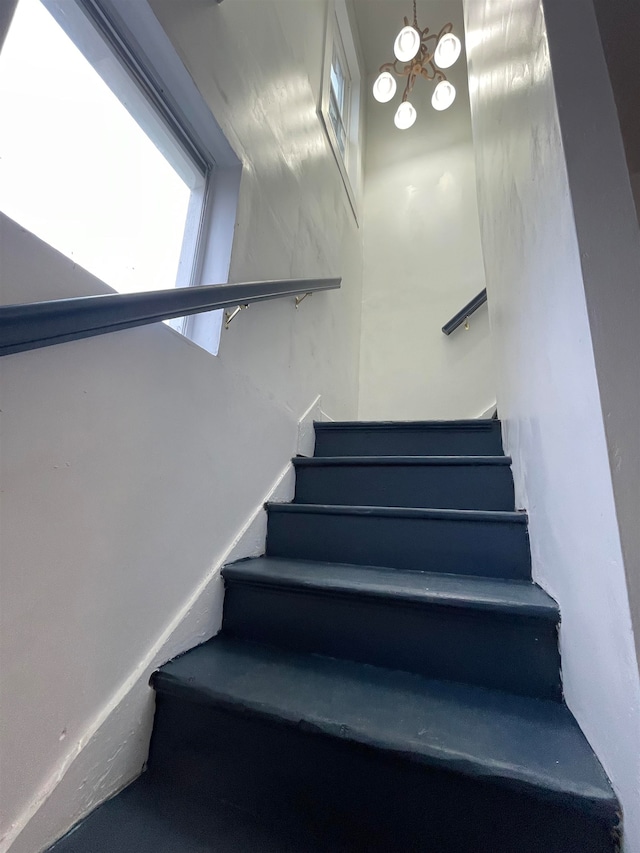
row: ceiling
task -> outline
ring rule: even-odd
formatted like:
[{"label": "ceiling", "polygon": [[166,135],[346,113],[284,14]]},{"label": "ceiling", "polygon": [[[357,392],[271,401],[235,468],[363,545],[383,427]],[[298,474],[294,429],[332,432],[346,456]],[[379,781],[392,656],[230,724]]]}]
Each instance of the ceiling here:
[{"label": "ceiling", "polygon": [[[393,60],[393,42],[403,23],[403,17],[412,18],[412,0],[353,0],[366,70],[368,74],[376,72],[382,63]],[[429,26],[430,30],[438,32],[443,25],[450,21],[454,26],[454,31],[463,41],[463,17],[462,0],[418,0],[417,4],[418,22],[421,28]]]}]

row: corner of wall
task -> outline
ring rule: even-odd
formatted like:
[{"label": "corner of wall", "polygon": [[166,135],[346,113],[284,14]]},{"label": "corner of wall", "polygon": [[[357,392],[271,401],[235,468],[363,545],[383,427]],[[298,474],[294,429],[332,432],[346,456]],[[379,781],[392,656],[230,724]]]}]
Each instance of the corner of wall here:
[{"label": "corner of wall", "polygon": [[315,439],[314,421],[328,421],[328,417],[323,411],[321,407],[321,397],[319,394],[314,401],[300,418],[298,424],[298,432],[297,455],[300,456],[310,457],[314,455]]}]

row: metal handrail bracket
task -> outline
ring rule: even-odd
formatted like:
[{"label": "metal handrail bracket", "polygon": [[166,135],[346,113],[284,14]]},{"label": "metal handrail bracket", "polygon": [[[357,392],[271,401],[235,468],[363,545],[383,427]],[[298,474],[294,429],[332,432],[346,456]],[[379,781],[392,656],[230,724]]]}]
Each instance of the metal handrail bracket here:
[{"label": "metal handrail bracket", "polygon": [[249,306],[249,304],[245,304],[243,305],[239,305],[231,312],[224,310],[224,326],[225,330],[229,329],[230,324],[233,320],[243,309],[247,309]]},{"label": "metal handrail bracket", "polygon": [[312,295],[312,291],[308,291],[303,294],[303,295],[295,297],[295,308],[298,309],[300,305],[307,297]]}]

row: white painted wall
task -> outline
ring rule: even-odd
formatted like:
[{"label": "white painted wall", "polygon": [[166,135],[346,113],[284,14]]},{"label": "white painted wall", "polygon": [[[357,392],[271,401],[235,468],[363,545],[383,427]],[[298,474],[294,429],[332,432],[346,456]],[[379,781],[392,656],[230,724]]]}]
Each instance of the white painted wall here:
[{"label": "white painted wall", "polygon": [[[364,419],[413,419],[477,417],[496,401],[487,306],[472,316],[468,332],[462,327],[447,338],[440,328],[485,286],[477,204],[475,165],[472,139],[465,55],[447,74],[458,90],[455,104],[440,114],[430,106],[434,84],[418,79],[411,98],[419,116],[411,129],[399,132],[392,123],[403,86],[390,104],[377,104],[370,90],[380,65],[391,58],[394,38],[402,22],[402,11],[395,2],[368,0],[357,5],[362,40],[370,67],[367,90],[364,210],[364,269],[359,416]],[[418,21],[436,30],[452,20],[455,32],[464,40],[462,2],[422,2],[418,4]]]},{"label": "white painted wall", "polygon": [[[631,484],[640,454],[637,403],[640,386],[629,335],[640,318],[631,294],[640,294],[629,260],[635,222],[628,179],[620,185],[616,168],[625,162],[621,144],[612,147],[606,134],[620,133],[604,98],[603,69],[591,38],[592,14],[583,3],[549,4],[553,25],[548,38],[541,0],[466,0],[467,45],[482,236],[497,373],[498,407],[505,426],[505,444],[514,459],[517,503],[529,511],[534,576],[559,602],[562,614],[561,641],[564,692],[568,703],[611,778],[625,812],[626,850],[640,851],[640,689],[626,570],[636,571],[631,550],[623,551],[623,519],[615,488],[616,468],[629,482],[627,498],[638,501],[640,490]],[[561,56],[551,69],[550,48],[552,36]],[[594,312],[589,298],[599,290],[600,312]],[[628,241],[612,251],[618,234]],[[571,50],[567,52],[567,32],[571,33]],[[608,345],[609,365],[602,363]],[[618,333],[612,323],[618,313]]]},{"label": "white painted wall", "polygon": [[[341,274],[342,291],[313,295],[296,312],[292,298],[249,308],[224,333],[217,359],[161,324],[2,358],[2,501],[0,659],[3,718],[0,737],[2,820],[0,850],[29,853],[42,849],[96,803],[137,774],[145,757],[152,707],[147,677],[155,665],[213,634],[219,626],[221,595],[218,567],[229,557],[257,553],[263,545],[264,519],[259,507],[276,483],[285,500],[291,483],[280,479],[296,449],[298,421],[320,393],[323,409],[335,418],[353,418],[357,411],[362,252],[358,230],[334,159],[317,115],[326,5],[324,0],[208,3],[197,0],[154,0],[154,8],[244,165],[230,275],[232,281]],[[5,218],[0,218],[0,282],[4,304],[108,291],[105,286]]]},{"label": "white painted wall", "polygon": [[487,309],[484,305],[469,321],[469,331],[461,327],[449,337],[440,328],[485,286],[479,232],[472,143],[464,141],[452,147],[413,151],[389,125],[387,112],[376,110],[374,105],[368,112],[364,216],[364,262],[359,415],[362,419],[438,419],[476,417],[496,400]]}]

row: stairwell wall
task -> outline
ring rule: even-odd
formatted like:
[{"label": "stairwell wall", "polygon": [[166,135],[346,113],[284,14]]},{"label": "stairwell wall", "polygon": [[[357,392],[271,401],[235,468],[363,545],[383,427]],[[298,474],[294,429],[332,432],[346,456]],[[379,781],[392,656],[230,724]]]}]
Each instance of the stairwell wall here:
[{"label": "stairwell wall", "polygon": [[[477,202],[475,169],[465,55],[446,73],[457,90],[456,102],[445,112],[436,112],[431,105],[433,83],[418,78],[410,99],[419,113],[415,125],[401,132],[392,123],[405,81],[400,78],[397,96],[387,104],[377,103],[371,91],[380,65],[390,57],[402,14],[395,0],[361,0],[356,6],[362,42],[370,65],[366,95],[366,142],[363,217],[364,259],[359,417],[366,419],[437,419],[476,418],[495,403],[495,386],[487,305],[475,312],[466,331],[463,326],[447,338],[440,328],[485,287]],[[463,2],[419,2],[418,21],[436,31],[449,20],[463,38]]]},{"label": "stairwell wall", "polygon": [[513,457],[517,503],[529,513],[534,578],[558,600],[562,616],[560,635],[564,697],[612,780],[624,810],[626,851],[640,852],[640,687],[633,621],[640,616],[638,593],[638,543],[640,439],[640,363],[635,329],[640,315],[640,244],[622,143],[591,2],[543,3],[538,0],[466,0],[467,49],[482,238],[497,372],[498,409],[505,426],[505,447]]},{"label": "stairwell wall", "polygon": [[[2,358],[2,469],[0,615],[2,814],[0,850],[29,853],[43,849],[85,813],[141,772],[154,708],[147,677],[154,666],[214,634],[220,623],[221,587],[218,571],[223,560],[261,552],[264,533],[259,509],[276,484],[281,499],[288,498],[287,464],[296,451],[298,423],[320,394],[323,409],[335,418],[350,419],[357,414],[362,254],[360,236],[342,180],[317,113],[324,48],[326,0],[224,3],[154,1],[153,7],[243,164],[230,280],[342,275],[342,290],[312,296],[296,310],[292,299],[251,306],[224,332],[217,358],[160,324]],[[0,217],[1,302],[10,303],[109,292],[106,286],[5,217]]]}]

